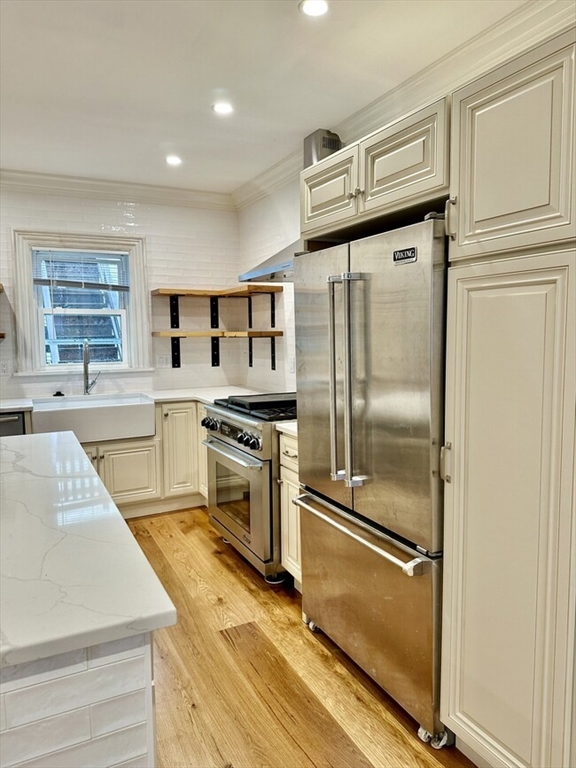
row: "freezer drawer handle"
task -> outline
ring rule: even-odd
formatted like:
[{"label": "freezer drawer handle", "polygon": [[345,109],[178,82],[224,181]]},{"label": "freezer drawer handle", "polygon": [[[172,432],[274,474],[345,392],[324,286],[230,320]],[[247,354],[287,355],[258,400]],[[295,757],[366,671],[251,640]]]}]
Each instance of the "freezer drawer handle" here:
[{"label": "freezer drawer handle", "polygon": [[18,416],[3,416],[5,417],[0,417],[0,423],[4,423],[15,422],[19,421],[20,417]]},{"label": "freezer drawer handle", "polygon": [[330,477],[332,481],[341,481],[345,479],[345,471],[338,468],[337,408],[336,377],[335,304],[335,284],[343,282],[341,275],[332,275],[327,278],[329,307],[329,419],[330,441]]},{"label": "freezer drawer handle", "polygon": [[424,572],[424,567],[427,561],[421,558],[415,558],[406,563],[372,544],[343,526],[304,502],[305,495],[294,498],[292,501],[294,504],[308,511],[342,533],[353,539],[360,544],[366,547],[390,563],[400,568],[405,575],[409,576],[422,575]]}]

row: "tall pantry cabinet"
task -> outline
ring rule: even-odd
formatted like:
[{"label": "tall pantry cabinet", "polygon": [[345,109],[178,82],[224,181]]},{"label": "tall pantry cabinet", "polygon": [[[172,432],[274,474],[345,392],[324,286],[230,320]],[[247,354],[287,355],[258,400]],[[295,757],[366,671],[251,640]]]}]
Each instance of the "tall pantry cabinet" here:
[{"label": "tall pantry cabinet", "polygon": [[569,31],[455,92],[452,103],[452,185],[446,225],[451,235],[448,292],[445,455],[445,553],[441,703],[441,720],[455,733],[462,748],[468,746],[489,765],[561,768],[576,764],[576,736],[574,732],[574,683],[576,603],[576,526],[574,508],[576,333],[576,283],[574,143],[574,33]]}]

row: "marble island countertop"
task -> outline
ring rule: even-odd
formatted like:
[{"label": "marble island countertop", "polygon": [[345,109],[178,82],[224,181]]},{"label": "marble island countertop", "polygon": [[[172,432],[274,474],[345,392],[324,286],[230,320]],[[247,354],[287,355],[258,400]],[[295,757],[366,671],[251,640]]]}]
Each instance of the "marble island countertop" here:
[{"label": "marble island countertop", "polygon": [[1,577],[0,612],[1,620],[0,667],[36,660],[76,649],[147,632],[176,623],[176,610],[77,440],[71,431],[0,438],[0,529]]}]

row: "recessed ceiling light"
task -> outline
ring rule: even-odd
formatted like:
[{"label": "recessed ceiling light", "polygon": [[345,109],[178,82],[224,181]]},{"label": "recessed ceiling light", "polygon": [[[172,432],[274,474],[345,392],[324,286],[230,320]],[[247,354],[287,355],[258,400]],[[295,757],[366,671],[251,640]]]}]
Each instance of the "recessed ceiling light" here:
[{"label": "recessed ceiling light", "polygon": [[303,13],[310,16],[321,16],[328,12],[328,4],[327,0],[302,0],[299,4],[299,10]]},{"label": "recessed ceiling light", "polygon": [[218,102],[214,104],[213,103],[212,108],[216,113],[224,115],[229,114],[234,111],[232,105],[227,102]]},{"label": "recessed ceiling light", "polygon": [[167,164],[174,166],[179,166],[182,162],[181,158],[175,155],[168,155],[166,159]]}]

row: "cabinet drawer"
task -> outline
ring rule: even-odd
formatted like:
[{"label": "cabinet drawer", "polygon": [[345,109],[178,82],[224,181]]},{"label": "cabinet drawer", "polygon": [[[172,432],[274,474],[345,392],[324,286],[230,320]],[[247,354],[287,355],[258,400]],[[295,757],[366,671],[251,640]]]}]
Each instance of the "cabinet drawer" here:
[{"label": "cabinet drawer", "polygon": [[280,461],[281,465],[297,473],[298,471],[298,442],[296,438],[287,435],[281,434],[280,439]]}]

